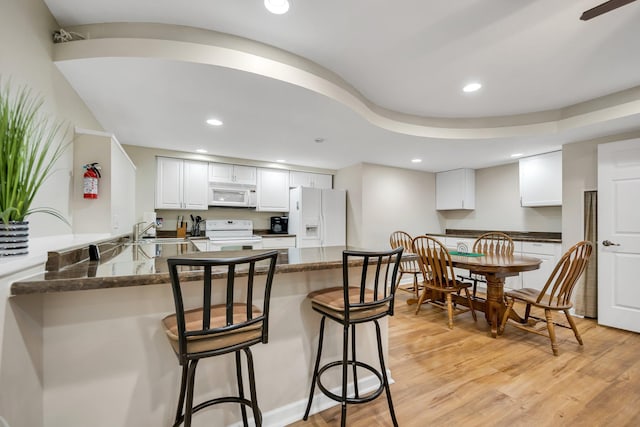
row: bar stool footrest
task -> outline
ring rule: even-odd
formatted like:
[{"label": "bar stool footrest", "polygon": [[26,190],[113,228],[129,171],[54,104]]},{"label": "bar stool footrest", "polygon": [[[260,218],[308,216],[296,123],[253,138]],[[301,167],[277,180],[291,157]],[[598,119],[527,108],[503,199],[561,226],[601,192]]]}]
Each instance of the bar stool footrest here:
[{"label": "bar stool footrest", "polygon": [[380,396],[384,389],[384,382],[382,374],[375,368],[365,363],[358,361],[348,361],[347,363],[350,367],[354,365],[357,367],[363,368],[374,374],[378,378],[379,384],[378,388],[364,396],[348,397],[344,401],[342,396],[329,391],[321,382],[321,375],[327,370],[331,368],[338,367],[342,368],[343,361],[334,361],[323,366],[318,370],[317,379],[317,384],[319,388],[325,395],[333,400],[340,402],[345,402],[349,404],[354,404],[370,402]]}]

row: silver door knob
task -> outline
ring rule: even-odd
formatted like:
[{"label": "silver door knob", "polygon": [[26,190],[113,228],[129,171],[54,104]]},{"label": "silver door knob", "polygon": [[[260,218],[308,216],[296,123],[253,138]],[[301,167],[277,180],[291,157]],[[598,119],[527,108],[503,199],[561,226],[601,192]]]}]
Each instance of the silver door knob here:
[{"label": "silver door knob", "polygon": [[608,247],[609,246],[620,246],[620,244],[614,243],[608,240],[606,240],[602,242],[603,245]]}]

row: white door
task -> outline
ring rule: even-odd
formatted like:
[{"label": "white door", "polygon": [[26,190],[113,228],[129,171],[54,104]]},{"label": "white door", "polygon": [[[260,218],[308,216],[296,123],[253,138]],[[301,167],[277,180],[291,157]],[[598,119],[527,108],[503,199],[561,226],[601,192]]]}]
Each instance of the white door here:
[{"label": "white door", "polygon": [[289,212],[289,171],[277,169],[257,168],[257,211],[285,212]]},{"label": "white door", "polygon": [[300,212],[301,226],[299,231],[300,235],[298,239],[299,244],[298,247],[317,247],[322,246],[321,203],[322,203],[321,190],[307,187],[300,187]]},{"label": "white door", "polygon": [[321,190],[322,194],[322,204],[321,221],[323,233],[322,238],[322,246],[345,246],[346,242],[346,192],[343,190],[326,190]]},{"label": "white door", "polygon": [[640,139],[598,145],[598,322],[604,325],[632,331],[640,332],[640,286],[638,286],[638,276],[640,260]]}]

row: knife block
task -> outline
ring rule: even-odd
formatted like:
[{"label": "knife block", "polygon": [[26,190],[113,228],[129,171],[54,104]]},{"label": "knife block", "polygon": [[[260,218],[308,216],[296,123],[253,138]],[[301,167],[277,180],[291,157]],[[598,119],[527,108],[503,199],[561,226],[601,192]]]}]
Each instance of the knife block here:
[{"label": "knife block", "polygon": [[185,238],[186,236],[186,225],[185,223],[182,227],[178,227],[176,230],[176,237],[179,238]]}]

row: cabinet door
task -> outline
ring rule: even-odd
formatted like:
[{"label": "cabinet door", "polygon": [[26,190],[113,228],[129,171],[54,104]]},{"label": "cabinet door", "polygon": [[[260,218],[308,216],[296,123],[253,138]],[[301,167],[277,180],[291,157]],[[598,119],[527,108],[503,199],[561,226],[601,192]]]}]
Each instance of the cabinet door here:
[{"label": "cabinet door", "polygon": [[289,187],[294,188],[300,186],[307,187],[311,187],[311,178],[309,173],[297,171],[290,171],[290,180]]},{"label": "cabinet door", "polygon": [[257,202],[256,211],[289,212],[289,171],[285,170],[273,169],[257,168]]},{"label": "cabinet door", "polygon": [[183,208],[195,210],[208,210],[208,205],[207,197],[208,185],[207,177],[208,173],[208,164],[205,162],[184,160],[184,169]]},{"label": "cabinet door", "polygon": [[471,169],[457,169],[436,174],[436,209],[441,210],[468,209],[470,210],[475,208],[475,171]]},{"label": "cabinet door", "polygon": [[229,164],[217,163],[209,163],[208,179],[210,182],[227,183],[232,183],[234,174],[234,165]]},{"label": "cabinet door", "polygon": [[321,174],[305,172],[295,171],[290,171],[290,180],[289,187],[294,188],[300,186],[307,187],[325,189],[332,189],[332,175],[328,174]]},{"label": "cabinet door", "polygon": [[262,242],[262,249],[272,249],[291,248],[295,248],[295,237],[291,236],[285,237],[263,237]]},{"label": "cabinet door", "polygon": [[234,165],[233,178],[235,183],[237,184],[252,185],[256,185],[256,167]]},{"label": "cabinet door", "polygon": [[561,245],[558,243],[523,242],[523,255],[539,258],[542,262],[539,269],[522,273],[522,286],[525,288],[531,288],[541,290],[552,272],[561,256]]},{"label": "cabinet door", "polygon": [[333,188],[332,181],[332,175],[326,174],[313,174],[313,183],[312,183],[314,188],[327,189],[331,189]]},{"label": "cabinet door", "polygon": [[158,209],[181,209],[183,201],[183,161],[179,159],[157,157],[156,184],[156,199],[155,207]]},{"label": "cabinet door", "polygon": [[562,152],[558,151],[537,156],[521,159],[519,162],[519,173],[521,205],[525,207],[546,206],[562,206]]}]

